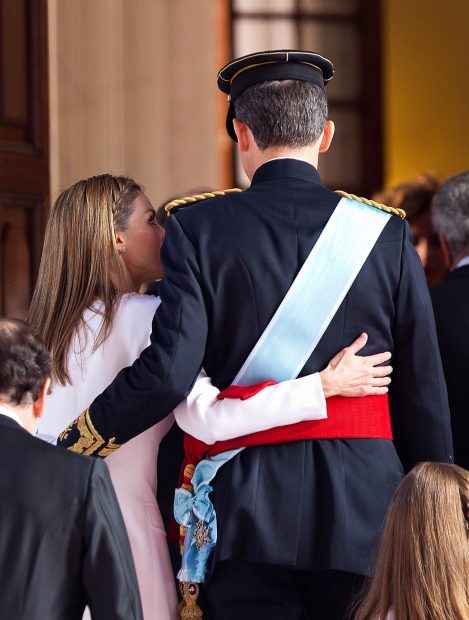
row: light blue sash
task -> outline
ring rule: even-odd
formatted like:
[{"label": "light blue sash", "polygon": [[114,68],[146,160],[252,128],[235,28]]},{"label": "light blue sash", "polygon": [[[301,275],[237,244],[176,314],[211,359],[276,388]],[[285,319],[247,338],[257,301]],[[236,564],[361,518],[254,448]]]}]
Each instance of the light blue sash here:
[{"label": "light blue sash", "polygon": [[[345,297],[390,217],[389,213],[348,198],[342,198],[274,316],[233,381],[234,385],[252,385],[272,378],[279,382],[296,378],[311,355]],[[217,541],[216,514],[208,496],[213,488],[209,485],[219,468],[244,448],[240,448],[205,459],[197,465],[192,481],[194,494],[182,489],[176,489],[174,511],[176,520],[187,527],[184,545],[182,566],[178,576],[179,581],[204,582],[207,561]]]}]

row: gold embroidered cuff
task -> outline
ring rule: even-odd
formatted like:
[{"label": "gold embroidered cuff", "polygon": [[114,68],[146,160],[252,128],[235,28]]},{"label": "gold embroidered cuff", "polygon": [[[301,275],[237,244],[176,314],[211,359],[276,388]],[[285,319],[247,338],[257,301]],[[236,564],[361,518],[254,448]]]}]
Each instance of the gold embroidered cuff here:
[{"label": "gold embroidered cuff", "polygon": [[121,446],[115,442],[117,438],[113,437],[106,439],[98,432],[92,422],[89,407],[77,417],[59,436],[59,442],[66,442],[70,435],[78,435],[78,439],[74,443],[67,447],[70,451],[87,456],[94,455],[102,457],[106,457]]}]

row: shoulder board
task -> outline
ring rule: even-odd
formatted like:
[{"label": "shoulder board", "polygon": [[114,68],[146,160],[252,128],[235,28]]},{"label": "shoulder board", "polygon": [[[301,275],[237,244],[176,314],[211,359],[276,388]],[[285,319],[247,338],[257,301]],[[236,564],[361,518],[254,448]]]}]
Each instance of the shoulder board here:
[{"label": "shoulder board", "polygon": [[238,188],[230,188],[232,189],[218,190],[214,191],[181,198],[173,200],[164,206],[164,209],[169,217],[171,211],[177,207],[185,206],[196,202],[211,198],[222,196],[230,193],[241,192],[242,190]]},{"label": "shoulder board", "polygon": [[368,205],[378,209],[397,216],[403,219],[406,217],[406,213],[403,209],[386,206],[386,205],[364,198],[339,190],[337,190],[336,193],[346,198],[360,202]]}]

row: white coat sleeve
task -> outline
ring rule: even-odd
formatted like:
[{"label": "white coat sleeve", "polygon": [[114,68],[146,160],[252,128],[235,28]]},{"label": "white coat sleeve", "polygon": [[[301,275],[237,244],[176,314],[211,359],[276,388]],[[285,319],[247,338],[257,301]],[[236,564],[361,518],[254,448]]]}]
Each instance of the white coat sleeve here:
[{"label": "white coat sleeve", "polygon": [[327,418],[326,404],[319,373],[315,373],[298,379],[286,381],[263,389],[254,396],[246,400],[234,399],[216,400],[220,391],[212,385],[211,378],[202,370],[192,390],[185,401],[178,406],[174,412],[177,423],[184,431],[208,444],[266,430],[273,427],[283,426],[307,420],[317,420]]}]

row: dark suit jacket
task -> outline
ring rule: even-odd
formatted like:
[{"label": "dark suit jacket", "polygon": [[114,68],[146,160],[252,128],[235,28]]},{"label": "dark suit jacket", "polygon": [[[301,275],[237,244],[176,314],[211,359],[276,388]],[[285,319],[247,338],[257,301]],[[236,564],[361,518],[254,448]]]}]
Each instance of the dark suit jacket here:
[{"label": "dark suit jacket", "polygon": [[430,289],[436,323],[438,337],[445,377],[447,383],[454,443],[454,451],[455,463],[469,470],[469,393],[465,390],[468,379],[469,355],[469,266],[464,266],[449,273],[443,281]]},{"label": "dark suit jacket", "polygon": [[8,620],[81,620],[85,606],[89,604],[93,619],[130,620],[143,618],[135,573],[128,539],[106,466],[101,460],[78,457],[32,436],[14,421],[0,414],[0,618]]},{"label": "dark suit jacket", "polygon": [[[91,420],[104,441],[125,441],[165,415],[188,391],[202,363],[216,385],[222,389],[230,383],[269,322],[339,201],[339,196],[324,187],[315,168],[304,162],[285,158],[266,163],[255,173],[251,187],[243,192],[216,198],[183,208],[168,219],[163,254],[165,273],[160,292],[162,301],[153,324],[152,343],[130,369],[125,369],[91,407]],[[302,568],[332,568],[365,573],[376,536],[390,498],[403,472],[392,442],[381,440],[320,440],[247,449],[223,467],[214,482],[214,498],[219,524],[218,559],[241,559]],[[365,354],[391,350],[394,369],[391,397],[392,423],[399,458],[407,469],[420,460],[450,460],[452,448],[447,397],[438,349],[431,305],[421,264],[413,247],[407,223],[393,215],[302,373],[318,371],[343,347],[350,344],[364,329],[370,335]],[[78,438],[76,425],[64,441],[70,445]]]}]

